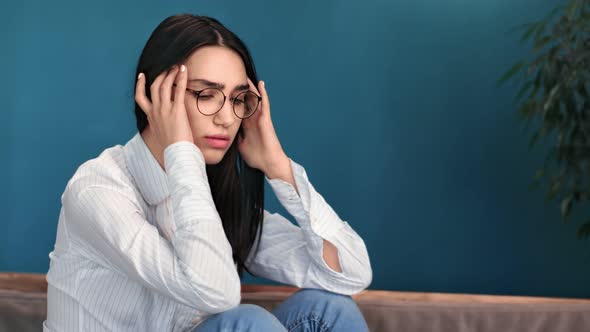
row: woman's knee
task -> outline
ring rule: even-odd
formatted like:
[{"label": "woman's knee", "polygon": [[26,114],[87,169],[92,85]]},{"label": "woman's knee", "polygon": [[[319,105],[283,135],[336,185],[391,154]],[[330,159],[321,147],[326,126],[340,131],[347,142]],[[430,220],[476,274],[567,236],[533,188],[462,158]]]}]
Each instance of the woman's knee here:
[{"label": "woman's knee", "polygon": [[251,317],[254,319],[264,319],[268,315],[273,315],[263,307],[253,304],[239,304],[236,308],[231,309],[237,316],[242,317]]},{"label": "woman's knee", "polygon": [[320,289],[304,288],[291,295],[301,301],[318,305],[328,307],[332,310],[341,311],[358,310],[356,303],[351,296],[335,293]]},{"label": "woman's knee", "polygon": [[239,322],[241,327],[255,328],[261,331],[265,331],[275,327],[275,331],[280,331],[285,328],[282,325],[272,313],[260,306],[252,304],[241,304],[227,312],[232,319]]},{"label": "woman's knee", "polygon": [[284,325],[290,328],[295,325],[305,322],[315,325],[319,324],[325,328],[336,331],[344,330],[357,331],[368,331],[365,319],[358,306],[351,296],[336,293],[320,289],[315,289],[305,288],[296,292],[288,298],[272,312],[282,321]]}]

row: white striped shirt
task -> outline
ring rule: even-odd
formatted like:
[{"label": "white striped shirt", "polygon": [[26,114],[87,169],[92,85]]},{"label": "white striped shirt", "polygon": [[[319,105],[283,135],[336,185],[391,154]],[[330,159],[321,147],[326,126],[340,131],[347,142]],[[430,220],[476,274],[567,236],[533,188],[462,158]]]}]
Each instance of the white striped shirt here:
[{"label": "white striped shirt", "polygon": [[[199,324],[209,315],[225,311],[239,305],[241,286],[231,248],[212,198],[203,155],[197,146],[189,142],[177,142],[164,149],[165,172],[146,145],[139,132],[125,146],[117,145],[107,149],[96,158],[82,164],[68,183],[61,198],[62,206],[59,217],[55,247],[49,255],[47,319],[44,323],[44,331],[187,331]],[[368,287],[372,279],[372,271],[366,247],[363,241],[347,222],[341,220],[310,183],[303,167],[291,160],[291,166],[299,193],[286,181],[265,177],[282,205],[296,220],[298,227],[280,214],[264,211],[263,232],[258,254],[253,257],[254,247],[245,265],[256,275],[297,287],[320,288],[338,293],[352,295]],[[342,273],[332,270],[323,259],[323,238],[336,245]]]}]

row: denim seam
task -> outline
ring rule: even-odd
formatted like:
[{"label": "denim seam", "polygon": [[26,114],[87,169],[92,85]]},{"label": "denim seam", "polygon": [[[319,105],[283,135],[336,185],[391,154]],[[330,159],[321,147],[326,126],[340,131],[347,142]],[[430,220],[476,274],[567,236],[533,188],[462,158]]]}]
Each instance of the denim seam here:
[{"label": "denim seam", "polygon": [[306,322],[313,321],[317,322],[319,324],[320,330],[322,332],[328,331],[329,328],[325,322],[318,316],[313,313],[308,314],[310,315],[300,317],[289,325],[287,328],[288,331],[291,331],[300,325]]}]

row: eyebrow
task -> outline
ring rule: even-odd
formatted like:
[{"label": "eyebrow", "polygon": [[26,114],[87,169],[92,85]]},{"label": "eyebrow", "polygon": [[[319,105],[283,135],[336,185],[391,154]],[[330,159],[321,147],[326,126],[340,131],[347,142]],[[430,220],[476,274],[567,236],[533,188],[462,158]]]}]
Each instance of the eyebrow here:
[{"label": "eyebrow", "polygon": [[[195,78],[197,79],[189,79],[188,82],[195,83],[200,83],[205,85],[208,87],[217,88],[222,90],[225,88],[225,84],[209,81],[205,79],[201,79]],[[249,84],[245,83],[246,84],[241,84],[235,87],[232,91],[233,92],[243,90],[248,90],[249,88]]]}]

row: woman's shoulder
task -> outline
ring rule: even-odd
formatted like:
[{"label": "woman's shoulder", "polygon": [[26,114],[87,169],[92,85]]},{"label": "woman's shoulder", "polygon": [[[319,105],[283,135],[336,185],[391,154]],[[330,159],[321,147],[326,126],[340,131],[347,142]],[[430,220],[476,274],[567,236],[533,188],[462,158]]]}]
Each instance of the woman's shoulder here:
[{"label": "woman's shoulder", "polygon": [[126,164],[123,145],[116,145],[106,149],[96,157],[86,161],[79,166],[67,184],[64,193],[71,191],[78,193],[87,189],[95,187],[112,189],[121,193],[131,195],[135,193],[133,181]]}]

